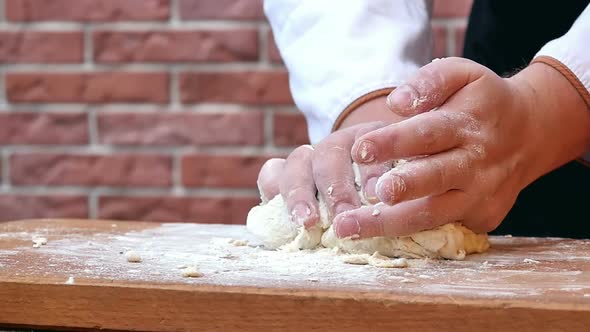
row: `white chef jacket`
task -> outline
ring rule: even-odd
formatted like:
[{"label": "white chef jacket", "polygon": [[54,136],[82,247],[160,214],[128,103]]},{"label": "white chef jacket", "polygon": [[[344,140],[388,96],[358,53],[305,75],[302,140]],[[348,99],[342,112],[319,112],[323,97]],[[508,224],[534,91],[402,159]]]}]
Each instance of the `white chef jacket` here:
[{"label": "white chef jacket", "polygon": [[[306,115],[311,143],[316,143],[329,134],[337,118],[345,108],[359,98],[375,90],[398,87],[413,73],[431,60],[431,49],[430,22],[432,3],[428,0],[264,0],[264,10],[270,22],[277,45],[290,75],[290,88],[297,107]],[[588,6],[565,35],[546,44],[535,57],[553,60],[571,73],[573,81],[577,79],[578,91],[590,105],[590,6]]]}]

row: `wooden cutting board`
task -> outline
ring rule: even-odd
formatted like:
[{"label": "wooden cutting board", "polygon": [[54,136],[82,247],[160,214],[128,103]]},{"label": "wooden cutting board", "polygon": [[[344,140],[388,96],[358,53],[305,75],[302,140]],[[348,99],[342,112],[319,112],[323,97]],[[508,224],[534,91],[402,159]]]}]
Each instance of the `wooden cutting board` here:
[{"label": "wooden cutting board", "polygon": [[[491,237],[492,247],[488,253],[471,256],[464,261],[411,260],[409,269],[388,269],[344,264],[336,253],[328,249],[290,253],[264,250],[252,239],[243,226],[192,224],[168,224],[87,220],[32,220],[0,223],[0,326],[63,329],[98,329],[136,331],[160,331],[229,330],[252,331],[281,330],[306,331],[312,330],[365,331],[382,329],[456,331],[491,330],[543,330],[557,328],[569,331],[590,329],[590,241],[580,240],[503,237]],[[203,274],[201,278],[182,278],[180,266],[196,264]],[[133,249],[143,258],[141,263],[128,263],[123,253]],[[39,236],[48,238],[48,244],[33,249],[31,239]],[[235,246],[231,239],[251,241],[245,246]]]}]

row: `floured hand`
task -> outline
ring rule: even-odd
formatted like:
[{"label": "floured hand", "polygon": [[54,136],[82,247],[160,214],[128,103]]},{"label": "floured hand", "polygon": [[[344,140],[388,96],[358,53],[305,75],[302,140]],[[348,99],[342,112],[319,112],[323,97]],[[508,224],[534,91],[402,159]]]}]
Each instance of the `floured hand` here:
[{"label": "floured hand", "polygon": [[514,203],[520,191],[538,177],[583,153],[588,144],[590,118],[582,100],[575,90],[557,71],[543,64],[534,64],[511,78],[503,79],[483,66],[465,59],[449,58],[434,62],[424,67],[403,86],[392,92],[388,98],[388,104],[391,110],[410,119],[365,134],[356,141],[352,149],[352,157],[358,164],[371,165],[397,159],[412,159],[407,163],[395,168],[381,177],[377,185],[377,196],[388,206],[381,209],[379,216],[375,217],[371,208],[364,208],[340,215],[333,223],[338,237],[357,235],[361,238],[405,235],[458,220],[477,233],[491,231],[499,225]]}]

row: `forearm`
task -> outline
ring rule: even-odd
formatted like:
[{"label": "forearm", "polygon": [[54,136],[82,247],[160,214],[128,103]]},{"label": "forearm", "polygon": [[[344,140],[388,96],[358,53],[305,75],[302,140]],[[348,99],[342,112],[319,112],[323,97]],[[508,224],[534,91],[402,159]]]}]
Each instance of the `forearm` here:
[{"label": "forearm", "polygon": [[580,157],[586,152],[590,150],[590,110],[579,92],[559,71],[548,65],[541,63],[534,63],[510,79],[522,92],[523,100],[530,111],[531,137],[531,143],[527,152],[533,161],[523,179],[527,184],[546,173],[570,161]]},{"label": "forearm", "polygon": [[334,129],[341,129],[353,126],[362,123],[378,121],[382,121],[386,123],[393,123],[401,121],[406,118],[398,115],[390,111],[386,106],[386,95],[366,102],[359,106],[348,114],[342,121],[340,126]]}]

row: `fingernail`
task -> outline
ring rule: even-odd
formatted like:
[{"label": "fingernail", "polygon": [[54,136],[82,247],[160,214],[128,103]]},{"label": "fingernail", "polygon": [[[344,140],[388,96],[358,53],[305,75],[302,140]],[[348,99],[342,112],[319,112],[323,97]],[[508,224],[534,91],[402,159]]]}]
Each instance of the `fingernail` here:
[{"label": "fingernail", "polygon": [[378,177],[373,177],[369,179],[368,179],[365,186],[364,191],[366,200],[370,203],[374,203],[379,200],[378,199],[376,192],[376,187],[378,179]]},{"label": "fingernail", "polygon": [[354,215],[349,214],[342,217],[334,221],[334,230],[338,238],[357,237],[360,235],[360,225],[358,221]]},{"label": "fingernail", "polygon": [[341,203],[335,206],[335,215],[339,215],[341,213],[355,209],[356,208],[352,205],[347,203]]},{"label": "fingernail", "polygon": [[396,89],[391,93],[387,96],[386,104],[390,110],[395,111],[399,111],[403,112],[408,109],[413,109],[414,101],[420,99],[417,91],[408,85],[403,85]]},{"label": "fingernail", "polygon": [[376,194],[380,201],[384,202],[387,204],[392,205],[398,201],[402,194],[406,191],[406,187],[403,178],[396,174],[386,173],[378,179],[376,186]]},{"label": "fingernail", "polygon": [[292,218],[294,222],[298,225],[304,225],[311,215],[311,208],[306,203],[302,202],[301,203],[297,203],[292,210],[291,213]]},{"label": "fingernail", "polygon": [[366,163],[371,162],[375,159],[376,149],[375,145],[372,141],[364,140],[359,142],[357,146],[356,151],[355,153],[359,161],[364,162]]}]

